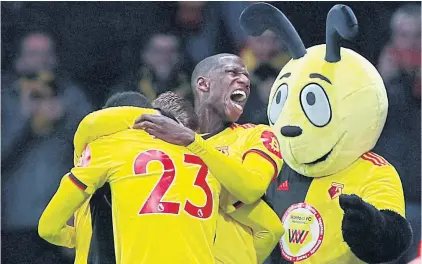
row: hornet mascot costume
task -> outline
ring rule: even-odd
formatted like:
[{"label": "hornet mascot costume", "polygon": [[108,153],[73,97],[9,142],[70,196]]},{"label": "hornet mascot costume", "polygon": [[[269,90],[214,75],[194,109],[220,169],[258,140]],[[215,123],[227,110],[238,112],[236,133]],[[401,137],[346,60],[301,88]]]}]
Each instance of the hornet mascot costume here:
[{"label": "hornet mascot costume", "polygon": [[373,65],[358,53],[340,46],[340,38],[352,39],[358,32],[357,20],[351,9],[344,5],[336,5],[328,12],[326,30],[326,44],[305,48],[298,34],[284,14],[270,4],[258,3],[246,8],[240,17],[241,26],[249,35],[258,36],[268,29],[278,34],[291,52],[292,58],[284,67],[273,84],[267,112],[271,127],[278,138],[284,162],[280,176],[270,186],[266,195],[267,200],[278,214],[286,231],[280,240],[280,249],[276,248],[271,257],[270,263],[290,263],[294,262],[318,264],[329,263],[337,264],[356,263],[382,263],[396,260],[407,250],[412,240],[412,230],[405,218],[405,207],[401,181],[394,167],[382,157],[370,151],[375,146],[385,123],[388,107],[386,91],[381,77]]}]

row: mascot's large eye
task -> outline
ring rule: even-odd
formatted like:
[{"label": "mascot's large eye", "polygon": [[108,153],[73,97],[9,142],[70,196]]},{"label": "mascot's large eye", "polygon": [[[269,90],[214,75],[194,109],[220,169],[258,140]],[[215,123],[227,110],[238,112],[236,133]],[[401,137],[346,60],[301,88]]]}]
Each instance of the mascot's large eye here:
[{"label": "mascot's large eye", "polygon": [[287,84],[283,84],[281,85],[280,85],[275,94],[272,100],[268,113],[269,120],[273,125],[276,122],[284,106],[287,99],[288,92],[288,88]]},{"label": "mascot's large eye", "polygon": [[303,88],[300,95],[301,105],[304,112],[307,117],[312,124],[318,127],[322,127],[328,124],[331,119],[332,113],[329,100],[323,88],[316,84],[310,84]]}]

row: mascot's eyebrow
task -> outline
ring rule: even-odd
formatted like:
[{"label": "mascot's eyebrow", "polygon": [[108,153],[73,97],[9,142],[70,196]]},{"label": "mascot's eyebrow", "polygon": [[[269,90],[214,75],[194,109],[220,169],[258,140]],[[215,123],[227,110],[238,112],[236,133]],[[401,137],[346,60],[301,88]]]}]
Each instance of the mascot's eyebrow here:
[{"label": "mascot's eyebrow", "polygon": [[291,76],[291,73],[285,73],[287,74],[283,74],[279,79],[280,80],[283,78],[287,78]]},{"label": "mascot's eyebrow", "polygon": [[326,77],[320,74],[316,73],[312,73],[308,76],[311,78],[317,78],[322,80],[330,84],[332,84],[332,82]]}]

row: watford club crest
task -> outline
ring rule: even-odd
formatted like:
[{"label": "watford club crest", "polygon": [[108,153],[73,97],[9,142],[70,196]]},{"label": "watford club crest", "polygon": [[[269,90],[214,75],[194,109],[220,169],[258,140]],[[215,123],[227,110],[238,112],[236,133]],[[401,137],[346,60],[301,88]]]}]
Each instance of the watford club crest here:
[{"label": "watford club crest", "polygon": [[334,199],[340,196],[343,192],[344,184],[333,182],[331,186],[328,191],[329,194],[331,199]]}]

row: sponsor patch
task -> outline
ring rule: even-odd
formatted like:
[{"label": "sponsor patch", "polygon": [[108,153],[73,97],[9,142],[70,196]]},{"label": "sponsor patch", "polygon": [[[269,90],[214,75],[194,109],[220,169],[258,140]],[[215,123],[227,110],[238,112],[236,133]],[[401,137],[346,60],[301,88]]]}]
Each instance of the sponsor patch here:
[{"label": "sponsor patch", "polygon": [[264,145],[268,151],[275,155],[279,158],[281,159],[282,157],[280,150],[279,143],[276,137],[273,132],[269,131],[263,131],[261,135],[261,140]]}]

